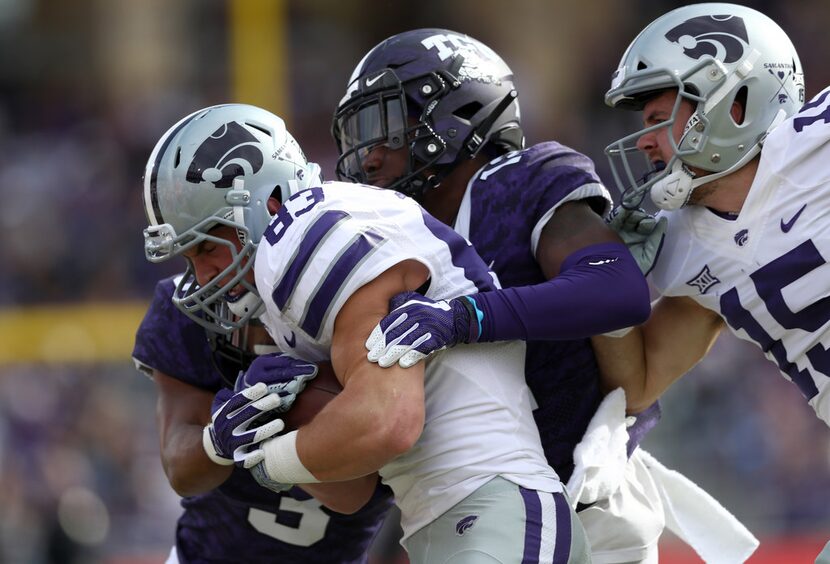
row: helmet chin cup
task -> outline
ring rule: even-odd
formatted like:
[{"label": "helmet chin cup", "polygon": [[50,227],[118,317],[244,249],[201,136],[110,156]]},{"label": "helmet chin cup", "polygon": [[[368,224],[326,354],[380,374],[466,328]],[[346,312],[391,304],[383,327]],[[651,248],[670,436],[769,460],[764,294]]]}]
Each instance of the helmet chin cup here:
[{"label": "helmet chin cup", "polygon": [[669,174],[660,179],[653,184],[650,191],[651,198],[655,205],[664,210],[673,210],[678,209],[687,203],[694,188],[694,178],[680,160],[676,160]]},{"label": "helmet chin cup", "polygon": [[237,317],[242,318],[250,314],[250,318],[255,319],[259,318],[264,311],[264,303],[260,297],[254,292],[248,291],[237,300],[231,301],[227,299],[227,304],[230,311]]}]

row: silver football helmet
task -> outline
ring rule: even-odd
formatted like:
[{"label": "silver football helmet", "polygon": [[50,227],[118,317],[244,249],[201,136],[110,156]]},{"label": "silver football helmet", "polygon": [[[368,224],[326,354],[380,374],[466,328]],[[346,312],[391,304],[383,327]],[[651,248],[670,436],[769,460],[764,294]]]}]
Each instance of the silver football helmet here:
[{"label": "silver football helmet", "polygon": [[[225,270],[208,283],[198,287],[191,263],[177,287],[172,300],[187,316],[211,331],[227,334],[242,327],[252,318],[259,315],[263,306],[254,286],[244,279],[251,268],[256,247],[271,219],[267,204],[269,197],[278,197],[282,202],[300,190],[320,184],[320,167],[307,161],[298,144],[286,129],[282,119],[260,108],[241,104],[225,104],[202,109],[184,118],[167,131],[156,144],[147,163],[144,176],[144,206],[149,225],[144,231],[146,258],[152,262],[160,262],[178,255],[204,241],[210,241],[230,248],[233,260]],[[222,225],[232,227],[237,233],[241,249],[231,242],[210,234],[213,228]],[[246,292],[233,299],[226,293],[237,285],[242,285]]]},{"label": "silver football helmet", "polygon": [[[686,6],[669,12],[651,23],[630,44],[612,78],[612,84],[605,97],[606,104],[613,107],[641,110],[650,97],[666,89],[677,89],[678,94],[670,119],[617,140],[606,148],[615,180],[623,195],[624,205],[637,206],[648,189],[658,208],[675,209],[685,205],[695,188],[737,170],[758,154],[765,137],[777,125],[797,111],[804,102],[804,77],[797,52],[785,32],[767,16],[749,7],[723,3],[706,3]],[[639,137],[660,128],[671,129],[683,99],[689,100],[697,106],[677,143],[670,134],[674,155],[664,168],[642,177],[633,158]],[[744,106],[744,115],[739,124],[730,113],[735,100]],[[695,178],[689,166],[714,173]]]}]

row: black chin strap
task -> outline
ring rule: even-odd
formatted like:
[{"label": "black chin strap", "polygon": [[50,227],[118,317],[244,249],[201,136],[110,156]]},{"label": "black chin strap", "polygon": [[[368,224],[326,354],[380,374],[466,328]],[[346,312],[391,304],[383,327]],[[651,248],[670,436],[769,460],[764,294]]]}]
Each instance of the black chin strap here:
[{"label": "black chin strap", "polygon": [[443,180],[463,158],[472,159],[478,154],[484,144],[487,134],[497,120],[517,97],[517,93],[515,89],[507,93],[489,116],[474,129],[463,144],[463,148],[453,163],[435,166],[436,172],[427,176],[419,174],[414,177],[406,184],[409,189],[404,192],[416,199],[420,198],[424,193],[439,186]]},{"label": "black chin strap", "polygon": [[499,103],[490,115],[479,124],[471,133],[465,142],[463,146],[468,158],[473,158],[479,151],[484,143],[487,134],[495,122],[503,113],[512,102],[518,97],[515,89],[509,92]]}]

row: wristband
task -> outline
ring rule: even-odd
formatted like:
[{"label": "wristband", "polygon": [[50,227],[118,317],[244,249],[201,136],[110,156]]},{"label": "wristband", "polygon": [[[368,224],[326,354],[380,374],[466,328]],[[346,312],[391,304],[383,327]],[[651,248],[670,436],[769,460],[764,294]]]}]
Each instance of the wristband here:
[{"label": "wristband", "polygon": [[295,430],[286,434],[277,436],[263,443],[264,460],[263,461],[268,478],[276,482],[287,484],[320,483],[320,482],[303,464],[299,458],[296,447],[296,443],[298,431]]},{"label": "wristband", "polygon": [[203,428],[202,439],[202,444],[205,452],[210,459],[215,463],[222,466],[228,466],[234,464],[234,461],[220,456],[216,453],[216,449],[211,434],[210,423]]}]

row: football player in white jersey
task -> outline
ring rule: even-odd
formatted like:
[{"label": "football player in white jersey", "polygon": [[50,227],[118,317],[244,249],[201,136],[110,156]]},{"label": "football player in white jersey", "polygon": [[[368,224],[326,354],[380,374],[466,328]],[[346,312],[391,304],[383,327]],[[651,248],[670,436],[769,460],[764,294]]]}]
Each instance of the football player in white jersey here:
[{"label": "football player in white jersey", "polygon": [[[183,311],[225,334],[253,316],[260,316],[272,338],[283,350],[312,361],[330,360],[344,388],[309,424],[272,438],[233,449],[235,462],[275,489],[298,483],[335,511],[352,512],[364,505],[375,491],[376,471],[392,489],[402,514],[403,541],[412,562],[581,562],[590,561],[585,535],[556,475],[546,462],[531,412],[531,397],[523,375],[524,345],[519,342],[459,347],[413,369],[383,369],[367,361],[363,345],[373,327],[388,311],[389,299],[399,292],[417,290],[436,300],[497,288],[493,276],[466,240],[427,214],[416,202],[396,192],[342,183],[326,183],[297,191],[283,203],[273,195],[286,185],[304,185],[312,174],[311,166],[279,117],[252,106],[232,104],[202,109],[178,122],[161,138],[148,161],[143,190],[149,225],[145,231],[145,253],[152,262],[184,255],[190,267],[181,284],[188,289],[194,280],[199,287],[174,300]],[[241,411],[258,414],[258,404],[240,401]],[[279,172],[269,163],[282,162]]]},{"label": "football player in white jersey", "polygon": [[[805,103],[803,71],[796,51],[786,33],[770,18],[748,7],[729,4],[698,4],[671,11],[647,26],[626,50],[605,99],[613,107],[641,109],[645,128],[610,145],[607,150],[621,188],[627,191],[612,223],[638,252],[643,272],[653,269],[651,279],[661,295],[647,323],[620,339],[595,338],[595,349],[610,375],[612,366],[626,389],[633,413],[649,404],[705,355],[721,330],[727,326],[737,337],[756,343],[787,379],[795,384],[821,419],[830,424],[830,243],[830,197],[830,88]],[[630,156],[639,149],[657,171],[640,184]],[[657,222],[635,209],[646,192],[660,209]]]}]

